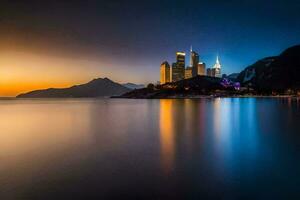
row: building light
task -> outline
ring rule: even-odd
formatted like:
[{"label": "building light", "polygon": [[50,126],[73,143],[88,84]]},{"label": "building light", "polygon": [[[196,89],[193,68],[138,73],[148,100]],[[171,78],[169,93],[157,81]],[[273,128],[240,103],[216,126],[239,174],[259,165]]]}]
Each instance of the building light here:
[{"label": "building light", "polygon": [[187,54],[183,52],[178,52],[175,54],[185,56]]}]

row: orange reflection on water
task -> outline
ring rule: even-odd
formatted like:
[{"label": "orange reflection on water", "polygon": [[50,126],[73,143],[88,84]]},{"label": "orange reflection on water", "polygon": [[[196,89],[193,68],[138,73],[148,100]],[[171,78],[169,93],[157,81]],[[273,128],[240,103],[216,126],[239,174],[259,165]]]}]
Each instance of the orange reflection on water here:
[{"label": "orange reflection on water", "polygon": [[34,157],[39,153],[48,155],[53,151],[61,150],[65,151],[67,147],[72,147],[85,142],[85,140],[89,141],[89,124],[90,118],[81,116],[89,116],[89,107],[75,102],[72,103],[67,101],[42,101],[31,101],[21,100],[13,102],[2,101],[0,105],[0,158],[8,158],[12,155],[14,159],[22,159],[30,156],[27,154],[33,154]]},{"label": "orange reflection on water", "polygon": [[172,105],[173,101],[171,100],[160,100],[160,134],[161,152],[163,169],[164,169],[166,173],[169,173],[172,169],[173,164],[174,160],[174,131],[173,127],[172,110]]}]

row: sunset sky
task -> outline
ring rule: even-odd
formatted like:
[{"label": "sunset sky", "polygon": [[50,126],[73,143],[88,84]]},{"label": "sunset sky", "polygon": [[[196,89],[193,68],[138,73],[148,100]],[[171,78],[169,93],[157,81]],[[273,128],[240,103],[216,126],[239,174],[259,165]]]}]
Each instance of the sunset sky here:
[{"label": "sunset sky", "polygon": [[119,0],[103,1],[90,0],[82,1],[32,1],[3,0],[0,7],[0,96],[11,96],[31,90],[52,87],[65,87],[86,82],[96,77],[108,77],[115,81],[123,83],[127,82],[142,83],[156,82],[159,78],[159,64],[165,60],[175,62],[175,52],[178,50],[187,52],[192,44],[194,50],[200,54],[200,59],[210,67],[214,63],[216,55],[219,54],[224,73],[239,72],[248,65],[265,56],[277,55],[286,48],[300,43],[300,2],[295,0],[275,1],[267,0],[263,1],[253,0],[245,1],[241,0],[189,1],[168,1],[164,0],[140,1],[123,1]]}]

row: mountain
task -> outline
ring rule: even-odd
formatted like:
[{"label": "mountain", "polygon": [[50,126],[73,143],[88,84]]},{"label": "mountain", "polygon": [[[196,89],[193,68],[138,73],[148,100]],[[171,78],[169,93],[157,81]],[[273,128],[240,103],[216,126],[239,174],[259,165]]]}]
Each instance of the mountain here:
[{"label": "mountain", "polygon": [[221,80],[220,78],[204,76],[197,76],[192,78],[182,80],[177,82],[167,83],[163,85],[159,85],[153,88],[145,88],[133,90],[118,97],[123,98],[168,98],[187,97],[201,95],[208,95],[212,94],[217,90],[222,90],[226,89],[221,85]]},{"label": "mountain", "polygon": [[237,77],[238,79],[239,73],[233,73],[229,75],[225,78],[227,78],[233,81],[236,81]]},{"label": "mountain", "polygon": [[132,90],[137,89],[145,88],[145,85],[141,84],[127,83],[123,84],[122,85],[127,88]]},{"label": "mountain", "polygon": [[252,65],[243,70],[238,77],[238,81],[239,81],[245,86],[251,86],[257,91],[264,93],[270,93],[272,92],[283,93],[288,90],[292,90],[296,91],[300,89],[300,44],[287,49],[278,56],[270,57],[265,58],[258,61]]},{"label": "mountain", "polygon": [[27,93],[18,95],[17,97],[20,98],[72,98],[95,97],[103,97],[107,96],[120,95],[122,94],[130,91],[131,90],[127,88],[118,83],[114,82],[107,78],[99,78],[91,81],[85,84],[80,85],[76,85],[69,88],[48,88],[50,89],[32,91]]},{"label": "mountain", "polygon": [[237,80],[244,85],[248,85],[252,86],[257,87],[258,81],[258,80],[262,78],[262,75],[264,75],[264,70],[268,68],[275,59],[277,59],[277,57],[273,56],[275,57],[267,57],[262,59],[251,65],[247,67],[238,75]]}]

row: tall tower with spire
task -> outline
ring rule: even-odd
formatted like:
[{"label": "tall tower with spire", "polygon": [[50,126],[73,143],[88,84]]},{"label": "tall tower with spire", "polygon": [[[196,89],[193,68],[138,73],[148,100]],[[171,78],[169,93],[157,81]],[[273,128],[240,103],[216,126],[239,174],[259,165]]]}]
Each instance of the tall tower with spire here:
[{"label": "tall tower with spire", "polygon": [[197,76],[198,72],[199,55],[197,52],[193,51],[192,46],[191,44],[190,55],[190,66],[192,69],[192,74],[193,78],[195,76]]},{"label": "tall tower with spire", "polygon": [[216,62],[214,66],[213,65],[213,69],[215,77],[217,77],[221,78],[222,77],[221,70],[221,65],[219,60],[219,56],[217,54]]}]

